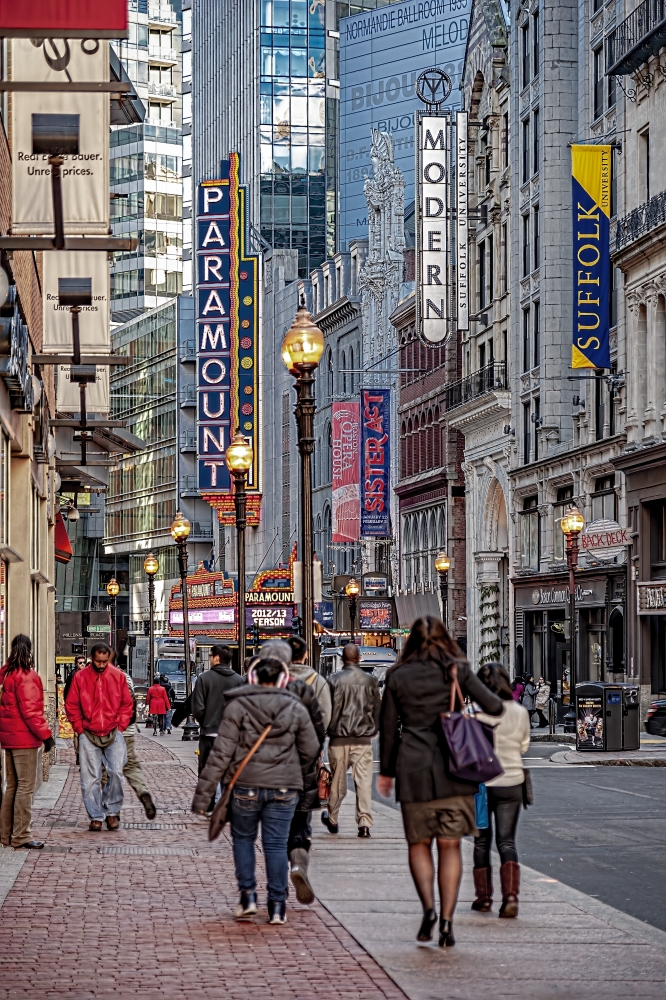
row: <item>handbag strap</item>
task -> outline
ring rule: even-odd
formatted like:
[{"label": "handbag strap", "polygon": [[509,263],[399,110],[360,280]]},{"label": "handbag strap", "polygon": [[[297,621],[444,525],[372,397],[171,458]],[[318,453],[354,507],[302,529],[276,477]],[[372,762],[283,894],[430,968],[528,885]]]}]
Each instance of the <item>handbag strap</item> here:
[{"label": "handbag strap", "polygon": [[464,706],[464,700],[460,686],[457,677],[457,668],[455,664],[451,664],[449,671],[451,678],[450,712],[453,713],[455,710],[455,697],[457,692],[460,703],[462,709]]},{"label": "handbag strap", "polygon": [[246,765],[266,738],[273,726],[269,724],[264,730],[244,758],[227,786],[229,791],[233,788]]}]

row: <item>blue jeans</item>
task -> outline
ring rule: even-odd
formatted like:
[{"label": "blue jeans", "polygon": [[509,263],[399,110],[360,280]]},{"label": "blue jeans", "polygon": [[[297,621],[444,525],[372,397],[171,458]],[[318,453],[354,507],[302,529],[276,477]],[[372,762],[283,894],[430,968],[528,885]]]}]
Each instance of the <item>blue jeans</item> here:
[{"label": "blue jeans", "polygon": [[175,709],[171,709],[165,714],[164,727],[165,730],[171,728],[172,718],[174,710]]},{"label": "blue jeans", "polygon": [[299,792],[295,790],[240,787],[236,786],[233,791],[231,815],[231,828],[236,875],[240,891],[256,891],[255,864],[255,844],[260,820],[268,888],[268,900],[278,902],[285,902],[288,884],[288,866],[287,843],[291,821],[299,798]]},{"label": "blue jeans", "polygon": [[[91,820],[103,821],[107,815],[119,815],[123,802],[123,769],[127,761],[127,750],[124,738],[120,732],[116,732],[115,740],[107,747],[103,749],[95,745],[86,737],[85,733],[81,735],[79,743],[80,780],[84,805]],[[101,785],[102,771],[102,763],[106,769],[107,781],[103,789]]]}]

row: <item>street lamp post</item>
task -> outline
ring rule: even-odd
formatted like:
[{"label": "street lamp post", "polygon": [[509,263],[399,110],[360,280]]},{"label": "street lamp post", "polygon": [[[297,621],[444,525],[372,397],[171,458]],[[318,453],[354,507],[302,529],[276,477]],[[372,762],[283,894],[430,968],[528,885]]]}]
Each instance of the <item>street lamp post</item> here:
[{"label": "street lamp post", "polygon": [[245,557],[246,495],[247,474],[253,463],[253,448],[238,429],[226,452],[226,461],[234,482],[234,497],[237,537],[238,593],[238,637],[239,669],[243,673],[246,654],[245,589]]},{"label": "street lamp post", "polygon": [[154,647],[154,627],[155,593],[154,578],[159,569],[159,564],[157,559],[151,551],[144,559],[143,567],[148,579],[149,624],[149,686],[152,686],[154,682],[155,664]]},{"label": "street lamp post", "polygon": [[565,732],[572,733],[576,731],[575,690],[577,677],[576,605],[575,585],[575,571],[578,564],[579,536],[584,526],[584,517],[577,508],[573,507],[564,516],[561,520],[560,525],[566,539],[566,554],[569,577],[570,656],[569,701],[569,708],[563,719]]},{"label": "street lamp post", "polygon": [[442,617],[444,625],[448,628],[448,573],[450,566],[450,559],[446,553],[442,551],[437,556],[435,560],[435,567],[439,575],[440,587],[440,592],[442,604]]},{"label": "street lamp post", "polygon": [[355,641],[354,628],[357,610],[357,600],[360,592],[360,588],[355,578],[350,579],[345,588],[345,594],[348,600],[350,621],[350,640],[353,645]]},{"label": "street lamp post", "polygon": [[[170,532],[178,548],[179,573],[181,581],[185,670],[186,678],[186,700],[190,699],[192,691],[192,678],[189,633],[189,620],[187,582],[187,541],[191,528],[189,520],[178,510],[171,526]],[[198,727],[190,714],[183,728],[182,740],[192,740],[198,738]]]},{"label": "street lamp post", "polygon": [[116,643],[116,600],[121,588],[114,577],[112,577],[106,588],[107,593],[111,600],[110,610],[111,618],[111,646],[115,651]]},{"label": "street lamp post", "polygon": [[324,339],[322,331],[314,324],[302,300],[292,325],[285,335],[282,345],[282,355],[284,363],[295,379],[297,398],[295,413],[298,430],[298,444],[301,461],[301,513],[302,607],[303,635],[307,645],[308,661],[313,663],[313,577],[312,496],[311,457],[314,450],[314,434],[313,425],[315,409],[314,384],[314,374],[324,350]]}]

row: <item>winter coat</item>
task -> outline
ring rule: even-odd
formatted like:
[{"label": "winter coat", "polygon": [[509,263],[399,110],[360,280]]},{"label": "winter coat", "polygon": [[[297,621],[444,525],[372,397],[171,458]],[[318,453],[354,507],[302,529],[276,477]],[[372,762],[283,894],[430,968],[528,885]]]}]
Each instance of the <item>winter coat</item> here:
[{"label": "winter coat", "polygon": [[517,681],[513,690],[513,700],[517,702],[522,702],[523,695],[524,691],[524,687],[521,682]]},{"label": "winter coat", "polygon": [[[451,776],[448,767],[449,753],[439,714],[450,710],[451,684],[441,663],[434,660],[410,660],[398,663],[387,670],[380,725],[380,774],[396,778],[396,798],[401,802],[424,802],[460,795],[474,795],[478,787],[476,783],[461,781]],[[481,682],[467,663],[457,664],[457,677],[462,692],[480,705],[489,715],[500,716],[504,703]]]},{"label": "winter coat", "polygon": [[226,694],[242,683],[242,678],[226,665],[218,664],[201,674],[192,694],[192,712],[201,729],[201,735],[217,735],[224,708],[226,703]]},{"label": "winter coat", "polygon": [[503,711],[499,718],[478,713],[476,718],[493,728],[495,754],[503,770],[503,774],[485,783],[489,787],[508,787],[522,784],[525,780],[522,757],[529,747],[531,730],[529,714],[523,706],[512,700],[503,701]]},{"label": "winter coat", "polygon": [[171,683],[167,680],[162,680],[160,677],[159,683],[165,690],[167,694],[170,704],[170,708],[173,708],[175,703],[175,689]]},{"label": "winter coat", "polygon": [[539,684],[536,695],[535,704],[536,709],[543,711],[548,708],[551,691],[550,684],[545,681]]},{"label": "winter coat", "polygon": [[219,782],[228,783],[238,767],[267,726],[271,725],[271,731],[243,770],[240,781],[243,787],[303,790],[302,766],[309,766],[319,753],[320,745],[306,708],[295,694],[285,689],[251,685],[244,685],[230,691],[216,739],[206,764],[199,778],[192,806],[193,811],[201,812],[207,810]]},{"label": "winter coat", "polygon": [[[315,694],[313,686],[302,680],[294,680],[289,682],[287,689],[297,696],[301,700],[308,712],[321,748],[325,739],[326,731],[319,701]],[[318,756],[311,764],[302,768],[303,784],[303,791],[297,807],[298,811],[307,811],[319,807],[319,800],[317,776]]]},{"label": "winter coat", "polygon": [[2,691],[0,702],[0,747],[8,749],[36,749],[52,735],[44,714],[44,697],[42,681],[35,669],[24,671],[19,668],[7,674],[7,663],[0,672],[0,684]]},{"label": "winter coat", "polygon": [[146,694],[146,705],[148,710],[151,714],[160,715],[166,714],[171,708],[170,702],[166,688],[158,683],[154,683],[148,690]]},{"label": "winter coat", "polygon": [[291,662],[289,666],[290,677],[304,682],[312,688],[319,704],[325,730],[327,730],[330,723],[332,710],[331,690],[325,678],[306,663],[297,663]]},{"label": "winter coat", "polygon": [[328,732],[332,741],[338,740],[348,742],[355,740],[367,742],[378,732],[381,698],[377,679],[356,665],[346,667],[328,678],[331,691],[332,711]]},{"label": "winter coat", "polygon": [[524,690],[522,702],[523,707],[529,712],[535,711],[535,697],[537,692],[537,688],[533,683],[527,682]]},{"label": "winter coat", "polygon": [[109,663],[101,673],[90,664],[76,673],[65,703],[66,714],[75,732],[80,736],[85,730],[99,736],[108,736],[115,728],[124,733],[130,722],[133,711],[133,699],[127,683],[126,675],[119,669]]}]

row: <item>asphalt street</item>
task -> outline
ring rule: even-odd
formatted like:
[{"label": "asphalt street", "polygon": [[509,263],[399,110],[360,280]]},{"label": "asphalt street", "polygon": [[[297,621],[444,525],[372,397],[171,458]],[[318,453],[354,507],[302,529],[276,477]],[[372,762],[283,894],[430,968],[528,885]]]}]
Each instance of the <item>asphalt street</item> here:
[{"label": "asphalt street", "polygon": [[[525,757],[525,766],[530,768],[534,790],[534,805],[521,812],[517,841],[520,860],[527,865],[622,911],[666,931],[666,867],[663,862],[666,845],[666,769],[657,767],[624,767],[555,765],[548,760],[552,754],[564,748],[554,744],[532,744]],[[372,798],[386,803],[374,789]]]}]

